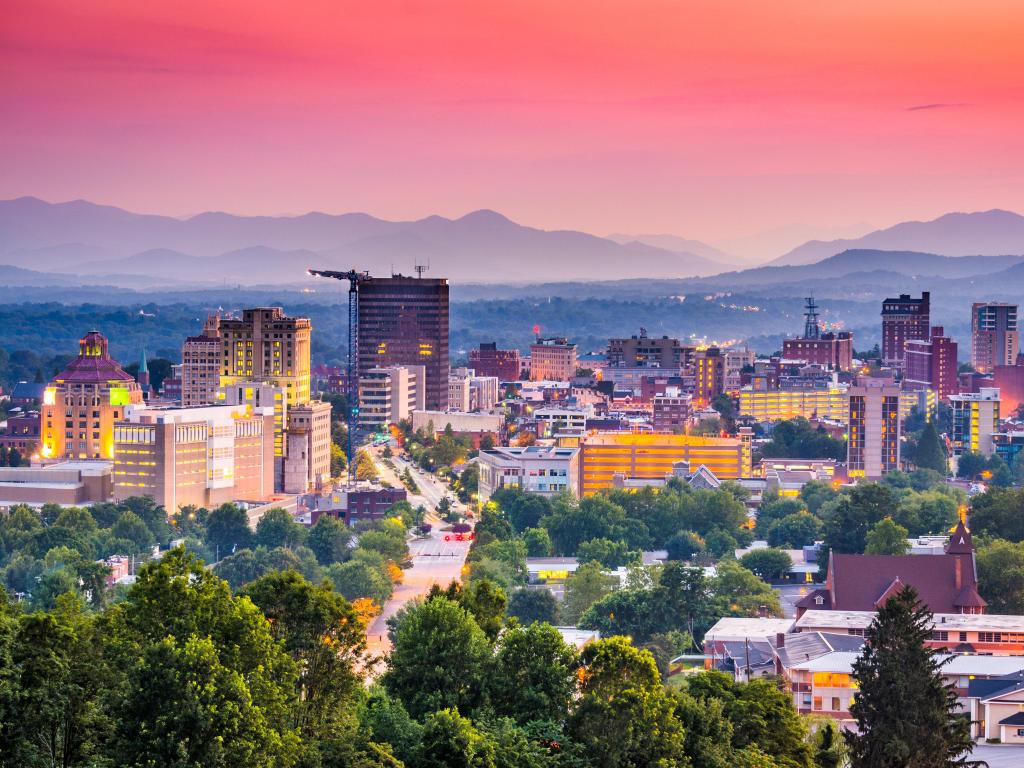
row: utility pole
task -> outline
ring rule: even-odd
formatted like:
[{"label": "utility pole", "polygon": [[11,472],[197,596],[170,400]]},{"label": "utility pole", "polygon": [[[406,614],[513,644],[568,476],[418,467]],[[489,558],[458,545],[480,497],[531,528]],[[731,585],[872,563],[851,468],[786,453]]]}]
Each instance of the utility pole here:
[{"label": "utility pole", "polygon": [[307,269],[309,275],[349,281],[348,320],[348,351],[346,393],[347,403],[347,460],[349,483],[355,482],[356,460],[355,450],[359,411],[358,362],[358,292],[360,283],[370,277],[368,272],[360,272],[353,270],[343,272],[337,271]]}]

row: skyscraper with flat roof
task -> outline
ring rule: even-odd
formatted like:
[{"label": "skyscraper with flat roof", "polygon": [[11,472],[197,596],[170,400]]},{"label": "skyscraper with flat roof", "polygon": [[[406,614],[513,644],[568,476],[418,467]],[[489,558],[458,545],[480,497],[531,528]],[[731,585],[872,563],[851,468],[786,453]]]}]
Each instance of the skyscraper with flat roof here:
[{"label": "skyscraper with flat roof", "polygon": [[1014,365],[1019,349],[1018,320],[1018,305],[1003,303],[973,303],[972,308],[972,337],[971,364],[978,372],[985,373],[992,372],[996,366],[1005,366]]},{"label": "skyscraper with flat roof", "polygon": [[930,333],[930,292],[923,292],[920,299],[914,299],[908,294],[902,294],[895,298],[884,299],[881,315],[882,319],[882,344],[881,348],[883,364],[893,368],[902,369],[905,364],[905,342],[912,339],[928,340]]},{"label": "skyscraper with flat roof", "polygon": [[398,366],[423,366],[425,373],[425,407],[430,410],[445,410],[448,404],[449,352],[449,285],[447,280],[395,275],[388,278],[367,277],[359,284],[358,367],[360,379],[370,370]]},{"label": "skyscraper with flat roof", "polygon": [[308,317],[287,317],[281,307],[263,307],[244,310],[241,318],[222,318],[219,323],[222,354],[220,385],[225,388],[242,382],[269,383],[283,388],[288,406],[306,403],[310,398],[310,349],[311,323]]}]

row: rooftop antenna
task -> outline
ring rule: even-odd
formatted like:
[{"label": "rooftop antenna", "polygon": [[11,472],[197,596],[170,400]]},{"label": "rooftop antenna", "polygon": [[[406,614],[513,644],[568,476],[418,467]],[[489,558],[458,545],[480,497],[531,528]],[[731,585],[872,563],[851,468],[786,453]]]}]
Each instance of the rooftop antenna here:
[{"label": "rooftop antenna", "polygon": [[423,272],[429,270],[429,259],[426,264],[420,263],[415,263],[414,268],[418,279],[422,279],[423,275]]},{"label": "rooftop antenna", "polygon": [[804,339],[816,339],[820,338],[820,327],[817,312],[818,308],[813,297],[807,297],[806,300]]}]

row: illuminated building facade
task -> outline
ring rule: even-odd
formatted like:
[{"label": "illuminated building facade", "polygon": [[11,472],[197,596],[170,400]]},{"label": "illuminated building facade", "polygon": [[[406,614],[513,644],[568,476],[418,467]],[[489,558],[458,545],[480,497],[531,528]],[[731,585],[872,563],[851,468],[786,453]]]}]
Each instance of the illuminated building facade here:
[{"label": "illuminated building facade", "polygon": [[1019,349],[1018,314],[1018,305],[1002,303],[973,303],[971,312],[972,336],[971,365],[980,373],[991,373],[996,366],[1007,366],[1015,364]]},{"label": "illuminated building facade", "polygon": [[95,331],[90,331],[80,341],[79,355],[44,389],[40,420],[40,454],[42,458],[112,459],[114,455],[113,438],[113,424],[123,416],[125,407],[143,403],[143,395],[138,383],[109,355],[107,338]]},{"label": "illuminated building facade", "polygon": [[905,361],[905,342],[912,339],[928,340],[930,325],[930,292],[923,292],[920,299],[913,299],[909,294],[902,294],[895,298],[884,299],[881,315],[882,319],[882,340],[881,351],[883,364],[888,367],[902,369]]},{"label": "illuminated building facade", "polygon": [[614,478],[663,480],[674,473],[679,462],[687,462],[691,471],[696,471],[702,464],[721,480],[751,476],[749,442],[743,439],[650,433],[596,433],[587,436],[581,441],[579,467],[580,476],[579,487],[581,495],[587,496],[612,487]]},{"label": "illuminated building facade", "polygon": [[846,386],[832,386],[825,388],[815,388],[788,390],[755,390],[749,386],[739,391],[739,415],[749,416],[760,422],[772,422],[802,417],[808,419],[815,418],[846,423],[848,418],[848,399]]},{"label": "illuminated building facade", "polygon": [[900,469],[900,388],[888,380],[862,378],[849,389],[848,444],[847,466],[850,476],[877,479],[886,473]]},{"label": "illuminated building facade", "polygon": [[692,355],[693,347],[684,347],[677,338],[665,336],[658,338],[648,336],[646,329],[641,328],[640,334],[625,338],[609,338],[608,355],[609,366],[643,367],[659,367],[674,375],[678,373]]},{"label": "illuminated building facade", "polygon": [[953,454],[958,456],[966,452],[977,452],[987,456],[996,451],[992,436],[999,431],[1000,419],[1000,391],[996,388],[982,388],[976,393],[963,393],[949,398],[952,409],[952,422],[951,439]]},{"label": "illuminated building facade", "polygon": [[310,402],[310,349],[311,323],[308,318],[294,318],[286,316],[281,307],[264,307],[244,310],[241,318],[222,318],[219,324],[222,357],[221,364],[220,386],[228,387],[240,382],[268,383],[283,388],[288,406]]},{"label": "illuminated building facade", "polygon": [[223,503],[239,500],[264,500],[272,494],[274,487],[273,413],[271,408],[253,410],[246,406],[206,406],[191,408],[149,408],[130,407],[113,428],[114,466],[114,497],[117,502],[133,496],[148,496],[173,515],[181,506],[190,505],[212,509]]},{"label": "illuminated building facade", "polygon": [[535,343],[530,346],[530,381],[569,381],[575,375],[577,368],[577,347],[564,338],[538,338]]},{"label": "illuminated building facade", "polygon": [[725,391],[725,358],[720,349],[716,347],[696,351],[694,358],[695,380],[693,392],[696,406],[709,406],[714,398]]},{"label": "illuminated building facade", "polygon": [[359,384],[359,428],[365,432],[371,432],[411,417],[413,411],[425,409],[425,367],[421,365],[406,365],[370,369],[361,376]]}]

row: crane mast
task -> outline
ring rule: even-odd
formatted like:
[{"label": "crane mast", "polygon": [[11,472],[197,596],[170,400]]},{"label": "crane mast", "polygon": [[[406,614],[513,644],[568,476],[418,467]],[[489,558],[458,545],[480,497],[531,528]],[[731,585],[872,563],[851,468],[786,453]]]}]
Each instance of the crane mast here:
[{"label": "crane mast", "polygon": [[358,363],[358,324],[359,320],[358,293],[360,283],[370,277],[368,272],[319,270],[307,269],[309,275],[349,281],[348,306],[348,352],[346,390],[347,408],[347,463],[349,482],[354,482],[356,478],[356,465],[355,444],[359,412]]}]

